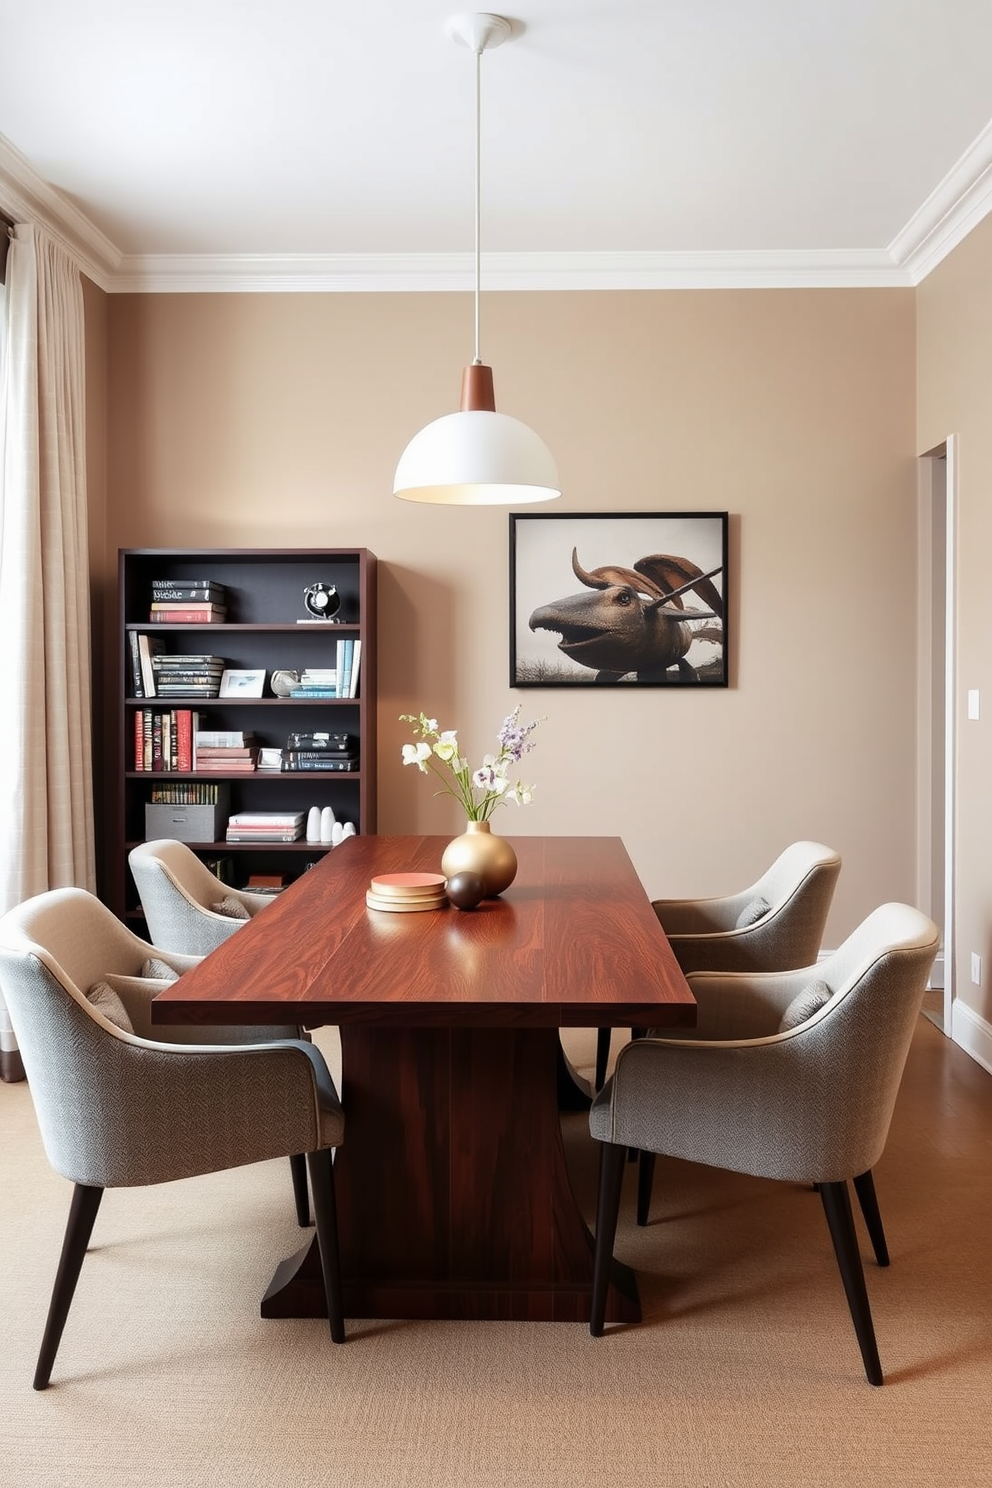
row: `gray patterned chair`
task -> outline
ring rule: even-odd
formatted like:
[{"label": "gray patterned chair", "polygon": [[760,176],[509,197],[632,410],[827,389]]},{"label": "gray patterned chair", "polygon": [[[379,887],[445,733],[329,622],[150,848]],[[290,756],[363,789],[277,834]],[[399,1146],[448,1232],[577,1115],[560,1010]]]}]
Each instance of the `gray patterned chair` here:
[{"label": "gray patterned chair", "polygon": [[[755,883],[733,895],[712,898],[652,900],[652,905],[684,973],[696,971],[779,971],[807,966],[816,961],[841,864],[841,857],[829,847],[808,840],[790,844]],[[601,1029],[598,1033],[595,1086],[599,1090],[605,1078],[610,1048],[610,1029]]]},{"label": "gray patterned chair", "polygon": [[[320,1052],[307,1040],[281,1038],[282,1028],[196,1028],[196,1044],[188,1042],[190,1030],[150,1026],[150,1002],[163,983],[139,974],[156,950],[130,932],[99,901],[84,891],[67,887],[32,898],[0,918],[0,981],[20,1046],[46,1153],[54,1169],[76,1185],[34,1381],[36,1390],[47,1386],[104,1188],[154,1184],[305,1152],[309,1170],[332,1339],[344,1340],[332,1157],[343,1136],[343,1115],[333,1082]],[[180,973],[196,962],[169,953],[160,959]]]},{"label": "gray patterned chair", "polygon": [[[613,1075],[595,1099],[590,1112],[590,1131],[602,1145],[590,1330],[601,1335],[626,1153],[629,1147],[758,1176],[815,1186],[819,1188],[869,1383],[882,1384],[882,1375],[846,1181],[868,1175],[882,1153],[905,1061],[938,942],[938,929],[925,915],[906,905],[889,903],[876,910],[824,962],[796,971],[759,976],[699,974],[690,982],[700,1004],[700,1037],[685,1039],[647,1037],[630,1043],[620,1052]],[[707,1024],[737,1028],[734,1037],[706,1038]]]},{"label": "gray patterned chair", "polygon": [[158,948],[190,955],[205,955],[223,943],[245,921],[273,902],[271,896],[235,889],[215,876],[186,844],[173,839],[159,839],[137,845],[129,854],[129,865],[138,891],[150,938]]}]

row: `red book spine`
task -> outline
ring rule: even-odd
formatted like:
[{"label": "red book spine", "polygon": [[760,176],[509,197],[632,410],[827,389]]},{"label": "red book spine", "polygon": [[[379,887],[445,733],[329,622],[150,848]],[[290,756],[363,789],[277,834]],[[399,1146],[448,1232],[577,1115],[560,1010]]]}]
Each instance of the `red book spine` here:
[{"label": "red book spine", "polygon": [[216,611],[211,607],[178,607],[160,611],[150,612],[150,621],[160,623],[220,623],[225,619],[225,615]]},{"label": "red book spine", "polygon": [[135,770],[143,771],[145,767],[144,760],[144,709],[136,709],[134,715],[134,726]]},{"label": "red book spine", "polygon": [[186,772],[192,771],[192,711],[184,708],[176,711],[177,737],[177,771]]}]

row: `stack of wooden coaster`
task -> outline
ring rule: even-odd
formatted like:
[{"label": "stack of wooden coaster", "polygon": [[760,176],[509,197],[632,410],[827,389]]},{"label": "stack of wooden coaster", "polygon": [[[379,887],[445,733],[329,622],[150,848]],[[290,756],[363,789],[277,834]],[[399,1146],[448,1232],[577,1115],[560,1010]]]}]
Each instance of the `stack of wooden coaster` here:
[{"label": "stack of wooden coaster", "polygon": [[367,907],[392,912],[412,912],[437,909],[446,906],[448,902],[445,892],[445,875],[421,872],[401,872],[372,877],[366,896]]}]

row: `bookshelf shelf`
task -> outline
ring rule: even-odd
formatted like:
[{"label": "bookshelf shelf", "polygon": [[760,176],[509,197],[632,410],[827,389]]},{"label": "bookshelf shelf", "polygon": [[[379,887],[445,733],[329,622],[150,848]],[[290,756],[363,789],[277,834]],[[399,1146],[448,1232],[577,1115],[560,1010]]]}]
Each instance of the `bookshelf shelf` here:
[{"label": "bookshelf shelf", "polygon": [[[140,903],[126,862],[130,849],[145,838],[145,810],[156,787],[221,785],[221,807],[227,811],[302,811],[330,805],[340,822],[352,822],[361,835],[376,831],[376,634],[376,558],[368,549],[169,549],[122,549],[119,553],[119,704],[117,792],[107,864],[108,899],[114,911],[132,923],[140,921]],[[360,760],[355,770],[187,769],[165,768],[168,755],[154,768],[136,768],[138,724],[153,732],[151,748],[160,748],[157,737],[197,726],[202,730],[252,733],[259,747],[285,748],[290,733],[341,732],[354,739]],[[169,656],[220,656],[228,669],[266,673],[263,696],[135,695],[141,672],[132,652],[139,637],[148,637],[148,649]],[[228,843],[218,819],[217,840],[187,842],[215,870],[220,860],[230,881],[244,887],[250,873],[281,874],[289,882],[331,849],[315,841]],[[282,698],[270,692],[273,671],[334,668],[340,641],[361,642],[357,696]],[[216,586],[228,611],[224,619],[181,623],[149,620],[154,581],[167,581],[179,588],[199,582]],[[339,621],[305,621],[304,590],[315,582],[335,586],[342,600]],[[193,724],[179,717],[194,714]]]}]

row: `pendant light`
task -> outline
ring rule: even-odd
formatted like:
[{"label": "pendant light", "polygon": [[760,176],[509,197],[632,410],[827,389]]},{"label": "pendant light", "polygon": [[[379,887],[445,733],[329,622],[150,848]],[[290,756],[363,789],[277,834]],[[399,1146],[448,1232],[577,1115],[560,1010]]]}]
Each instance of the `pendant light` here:
[{"label": "pendant light", "polygon": [[394,494],[406,500],[453,505],[517,504],[549,500],[561,494],[555,462],[542,440],[525,423],[496,411],[492,371],[480,358],[481,202],[481,52],[511,39],[511,23],[501,16],[484,13],[456,16],[448,23],[447,34],[475,54],[475,352],[473,362],[463,370],[460,411],[437,419],[415,435],[399,459],[394,480]]}]

